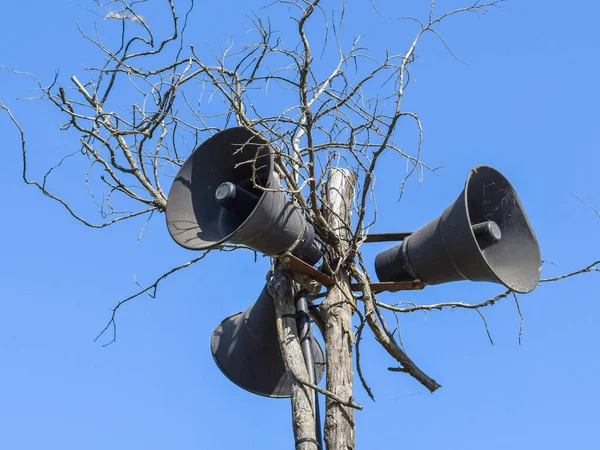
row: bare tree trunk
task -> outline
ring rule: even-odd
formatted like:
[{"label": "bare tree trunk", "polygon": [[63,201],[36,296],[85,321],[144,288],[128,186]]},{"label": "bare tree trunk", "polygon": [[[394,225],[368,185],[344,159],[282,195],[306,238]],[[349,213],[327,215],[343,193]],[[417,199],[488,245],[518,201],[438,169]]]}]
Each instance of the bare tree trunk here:
[{"label": "bare tree trunk", "polygon": [[[353,377],[352,354],[353,337],[351,320],[353,308],[350,302],[351,295],[349,275],[341,268],[336,276],[337,285],[330,289],[325,300],[320,307],[325,319],[326,364],[327,370],[327,390],[344,399],[352,398],[353,388]],[[329,176],[326,186],[326,196],[329,209],[325,211],[325,216],[332,229],[340,239],[341,243],[340,249],[343,257],[348,249],[351,235],[350,214],[356,176],[346,169],[330,169]],[[342,405],[328,397],[326,404],[326,414],[324,436],[327,450],[351,450],[355,448],[355,428],[353,409]]]},{"label": "bare tree trunk", "polygon": [[269,291],[273,298],[275,307],[278,333],[281,351],[291,383],[292,422],[294,434],[296,450],[318,450],[316,435],[313,400],[315,394],[310,387],[304,386],[299,380],[310,381],[304,360],[298,336],[298,331],[296,326],[293,282],[278,267],[278,262],[269,282]]}]

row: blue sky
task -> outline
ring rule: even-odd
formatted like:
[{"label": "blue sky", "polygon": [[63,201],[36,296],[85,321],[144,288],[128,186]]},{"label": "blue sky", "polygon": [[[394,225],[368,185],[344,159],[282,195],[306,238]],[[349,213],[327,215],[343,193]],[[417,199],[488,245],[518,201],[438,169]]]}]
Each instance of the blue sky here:
[{"label": "blue sky", "polygon": [[[229,382],[214,365],[209,348],[211,332],[224,317],[247,308],[261,291],[269,261],[262,259],[255,263],[249,252],[218,254],[164,282],[156,299],[141,298],[119,311],[117,343],[105,348],[92,340],[109,319],[109,308],[136,289],[134,277],[142,284],[196,255],[175,245],[168,235],[162,216],[151,220],[140,243],[137,239],[143,221],[130,221],[102,230],[91,230],[73,221],[62,208],[20,181],[19,136],[4,115],[0,116],[1,144],[4,158],[0,178],[4,194],[0,225],[0,301],[3,317],[0,335],[0,449],[118,450],[123,449],[291,449],[290,402],[253,396]],[[575,193],[600,209],[598,178],[600,134],[597,109],[600,37],[595,22],[600,6],[595,2],[508,1],[484,17],[465,16],[447,21],[440,29],[453,51],[471,65],[464,65],[451,58],[438,40],[429,35],[418,51],[404,107],[419,112],[425,128],[424,159],[434,166],[444,166],[437,176],[426,172],[422,184],[413,179],[398,203],[398,181],[404,173],[403,163],[391,159],[377,178],[379,220],[373,232],[414,230],[440,214],[457,196],[471,167],[488,163],[503,172],[517,189],[541,244],[545,277],[570,272],[600,258],[599,218],[571,194]],[[410,377],[385,370],[395,364],[368,336],[363,343],[364,371],[377,399],[374,404],[357,384],[356,400],[366,408],[356,414],[358,448],[532,449],[597,449],[598,359],[599,274],[590,274],[541,287],[519,299],[524,318],[522,345],[518,345],[519,317],[513,300],[506,299],[485,312],[494,345],[490,344],[478,314],[459,310],[401,316],[402,334],[409,356],[443,386],[432,396]],[[96,17],[73,1],[23,1],[6,3],[0,16],[0,65],[31,72],[48,82],[58,68],[64,78],[99,59],[79,36],[74,22],[89,26]],[[42,169],[78,147],[75,135],[57,131],[62,120],[48,104],[14,100],[35,95],[31,81],[0,70],[0,100],[11,106],[28,134],[33,174],[44,175]],[[378,2],[383,19],[368,7],[348,6],[347,28],[365,37],[372,49],[393,45],[415,32],[399,16],[426,14],[428,5],[399,6],[399,2]],[[217,45],[229,38],[244,40],[249,24],[245,15],[264,3],[251,1],[227,4],[199,2],[187,39]],[[427,288],[423,292],[381,295],[389,303],[406,300],[423,303],[457,300],[476,302],[501,292],[500,286],[465,282]],[[64,174],[54,184],[86,213],[93,213],[80,173]],[[364,248],[365,259],[371,262],[383,244]],[[440,10],[460,6],[461,2],[438,2]],[[414,134],[408,133],[404,146],[414,144]]]}]

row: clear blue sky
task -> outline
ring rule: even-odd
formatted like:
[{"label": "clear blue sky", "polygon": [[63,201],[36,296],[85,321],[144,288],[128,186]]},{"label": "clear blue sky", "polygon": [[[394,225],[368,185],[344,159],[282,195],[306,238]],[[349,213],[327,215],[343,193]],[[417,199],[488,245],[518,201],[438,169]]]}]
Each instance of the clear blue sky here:
[{"label": "clear blue sky", "polygon": [[[20,181],[19,137],[4,115],[0,117],[2,209],[0,213],[0,301],[2,316],[0,331],[0,449],[13,450],[252,449],[273,450],[292,448],[289,401],[255,397],[229,382],[214,365],[209,348],[211,332],[224,317],[244,309],[259,295],[269,263],[264,259],[255,264],[249,253],[219,254],[164,282],[156,299],[141,298],[123,308],[118,318],[118,341],[105,349],[92,340],[108,319],[111,305],[137,288],[132,277],[145,284],[169,268],[196,256],[172,243],[161,216],[151,221],[140,244],[136,240],[143,221],[133,221],[103,230],[91,230],[73,221],[62,208]],[[404,173],[401,163],[379,173],[378,198],[380,219],[374,231],[414,230],[436,216],[457,196],[471,167],[487,163],[501,170],[515,185],[539,238],[543,258],[556,264],[544,266],[545,277],[572,271],[600,258],[600,219],[573,196],[574,192],[599,208],[600,129],[598,125],[600,37],[597,26],[600,4],[594,2],[534,1],[510,1],[484,17],[466,16],[447,21],[440,29],[455,52],[471,65],[456,63],[432,35],[423,42],[412,70],[416,81],[406,93],[406,107],[420,113],[425,127],[424,160],[445,168],[436,176],[426,173],[423,183],[412,180],[402,201],[397,202],[398,178]],[[543,287],[520,299],[524,320],[522,345],[518,346],[519,318],[514,302],[508,298],[485,312],[495,345],[491,346],[476,312],[459,310],[402,316],[403,343],[414,360],[444,387],[432,395],[407,376],[386,371],[394,362],[368,337],[363,346],[364,370],[378,400],[373,404],[358,384],[355,397],[366,409],[356,414],[358,449],[599,449],[598,427],[599,274],[590,274]],[[99,60],[76,32],[75,20],[89,27],[95,17],[73,1],[24,1],[3,3],[0,19],[0,65],[33,72],[47,82],[59,68],[64,79]],[[40,102],[17,102],[15,98],[35,95],[31,81],[0,70],[0,99],[11,106],[27,131],[34,175],[78,146],[74,135],[57,131],[61,119],[50,106]],[[190,42],[224,43],[229,35],[243,41],[250,26],[245,15],[263,2],[199,2],[188,36]],[[409,34],[411,24],[396,17],[427,13],[426,3],[403,10],[402,2],[377,2],[386,22],[371,9],[349,3],[348,28],[366,36],[371,47],[391,46]],[[464,282],[429,288],[417,294],[386,294],[381,300],[429,303],[450,300],[480,301],[501,292],[500,286]],[[80,173],[56,179],[56,186],[84,210],[92,213]],[[368,262],[384,246],[374,245],[364,251]],[[439,2],[440,10],[461,5],[460,1]]]}]

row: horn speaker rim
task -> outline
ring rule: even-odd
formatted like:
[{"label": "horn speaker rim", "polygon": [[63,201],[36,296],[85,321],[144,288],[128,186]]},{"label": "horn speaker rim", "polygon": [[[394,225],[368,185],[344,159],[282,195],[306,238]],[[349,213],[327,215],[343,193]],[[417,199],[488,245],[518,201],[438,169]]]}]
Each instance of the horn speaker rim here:
[{"label": "horn speaker rim", "polygon": [[[193,165],[195,160],[202,151],[206,151],[210,148],[211,142],[232,136],[240,132],[245,132],[245,143],[237,145],[243,146],[249,144],[252,139],[259,141],[263,145],[257,146],[257,154],[262,148],[266,148],[265,156],[261,155],[257,157],[264,158],[269,174],[265,182],[264,189],[268,189],[272,187],[273,181],[274,153],[272,148],[267,141],[259,133],[254,133],[248,129],[240,126],[225,129],[217,133],[209,138],[197,147],[188,157],[184,163],[180,168],[174,179],[177,180],[182,172],[187,169],[187,165]],[[203,250],[215,248],[225,243],[241,229],[252,218],[253,212],[249,215],[231,232],[226,235],[222,238],[215,241],[207,241],[203,240],[204,243],[199,245],[186,245],[186,241],[178,239],[177,233],[171,233],[171,225],[174,221],[169,221],[169,201],[172,197],[173,188],[175,185],[175,181],[173,182],[167,198],[167,206],[165,212],[165,217],[167,224],[168,231],[175,242],[182,247],[191,250]],[[253,211],[258,210],[266,197],[266,190],[261,190],[259,199]]]},{"label": "horn speaker rim", "polygon": [[[224,329],[223,325],[227,322],[236,320],[239,316],[243,315],[246,311],[242,311],[224,318],[215,328],[212,334],[210,343],[212,356],[215,363],[223,375],[236,385],[244,390],[254,394],[269,398],[290,398],[291,394],[288,388],[286,393],[267,393],[244,385],[235,378],[219,360],[217,357],[217,344],[216,340],[217,332]],[[312,334],[312,342],[311,349],[313,352],[313,358],[315,366],[315,375],[317,379],[317,383],[321,380],[325,372],[324,366],[326,361],[324,352],[321,345]],[[272,345],[266,344],[263,346],[271,348],[280,353],[280,345]],[[288,383],[284,381],[274,392],[282,392]],[[284,375],[285,373],[285,364],[281,356],[284,367]],[[248,328],[247,331],[253,334],[252,330]],[[313,350],[318,349],[318,356]],[[321,364],[321,369],[317,366]]]},{"label": "horn speaker rim", "polygon": [[[498,281],[501,284],[512,291],[523,294],[533,291],[539,282],[541,267],[541,254],[538,240],[534,230],[529,219],[516,190],[509,180],[500,171],[489,165],[481,165],[470,170],[459,198],[462,198],[462,202],[466,212],[466,217],[469,224],[469,233],[479,249],[480,258],[484,263],[486,268]],[[494,267],[490,262],[485,252],[488,249],[482,249],[473,231],[472,226],[476,224],[472,220],[472,216],[469,201],[470,185],[474,177],[482,176],[480,172],[486,171],[501,179],[514,197],[514,200],[522,214],[522,218],[524,223],[520,230],[521,233],[530,233],[530,243],[535,254],[532,254],[532,259],[539,260],[537,276],[527,282],[522,280],[508,280],[506,275],[499,274],[500,267]],[[441,214],[441,221],[446,215],[446,210]],[[454,203],[446,209],[450,210]],[[457,267],[458,272],[462,274]]]},{"label": "horn speaker rim", "polygon": [[[525,210],[515,189],[502,173],[490,166],[481,165],[471,170],[466,178],[463,189],[451,204],[437,217],[408,236],[402,243],[378,253],[375,259],[375,270],[380,281],[402,281],[418,279],[429,285],[434,285],[463,280],[495,282],[502,284],[516,293],[530,293],[540,281],[541,255],[538,241]],[[490,246],[484,246],[477,240],[472,226],[491,220],[503,231],[499,241]]]}]

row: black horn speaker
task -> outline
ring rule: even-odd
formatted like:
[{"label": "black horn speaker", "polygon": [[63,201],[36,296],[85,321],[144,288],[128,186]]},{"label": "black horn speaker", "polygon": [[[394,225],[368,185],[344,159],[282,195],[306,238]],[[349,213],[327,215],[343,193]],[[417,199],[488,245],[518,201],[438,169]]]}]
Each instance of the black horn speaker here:
[{"label": "black horn speaker", "polygon": [[518,293],[527,293],[533,290],[539,282],[541,267],[540,249],[535,234],[514,188],[500,172],[490,166],[480,166],[470,172],[463,191],[455,201],[439,217],[410,235],[400,244],[378,254],[375,260],[375,270],[380,281],[401,281],[418,279],[432,285],[462,280],[485,281],[499,283]]},{"label": "black horn speaker", "polygon": [[264,138],[252,130],[242,127],[236,127],[219,132],[197,147],[180,169],[169,192],[166,211],[167,226],[170,234],[176,242],[187,249],[198,250],[213,248],[226,242],[247,246],[270,256],[277,256],[289,251],[310,264],[315,264],[321,256],[312,225],[308,223],[302,211],[281,190],[274,173],[274,151]]},{"label": "black horn speaker", "polygon": [[[265,286],[258,299],[253,305],[244,312],[233,315],[223,320],[213,333],[211,341],[211,350],[215,361],[220,370],[232,381],[239,386],[253,393],[274,398],[289,397],[291,386],[280,351],[277,334],[275,310],[272,299]],[[323,351],[315,339],[311,337],[311,349],[315,366],[315,374],[317,382],[322,378],[325,365]]]}]

